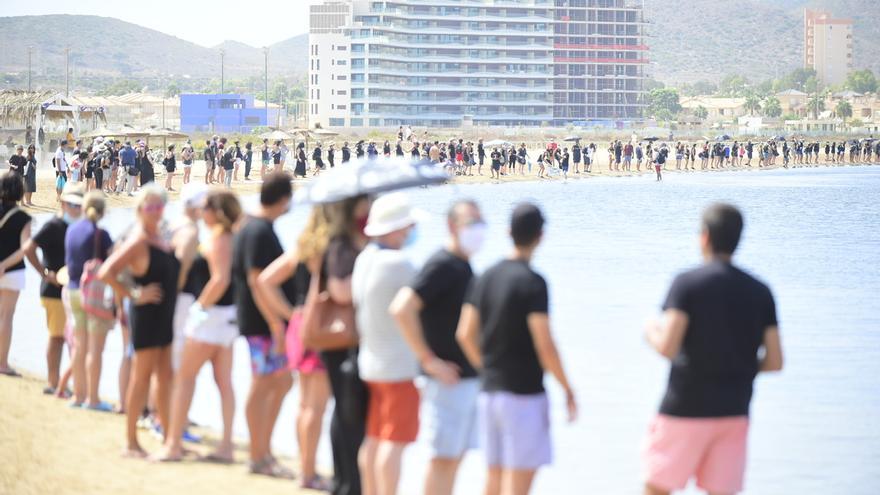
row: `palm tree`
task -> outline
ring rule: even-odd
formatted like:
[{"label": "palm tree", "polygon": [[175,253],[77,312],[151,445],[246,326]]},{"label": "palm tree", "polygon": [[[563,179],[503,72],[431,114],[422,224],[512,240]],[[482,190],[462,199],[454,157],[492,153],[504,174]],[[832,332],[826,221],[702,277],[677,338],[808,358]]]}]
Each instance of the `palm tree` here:
[{"label": "palm tree", "polygon": [[694,113],[695,117],[700,118],[698,119],[705,120],[708,116],[708,111],[704,106],[700,105],[694,110]]},{"label": "palm tree", "polygon": [[750,116],[753,115],[761,109],[760,99],[757,95],[753,94],[749,94],[745,99],[744,108],[748,112]]},{"label": "palm tree", "polygon": [[852,107],[850,103],[842,100],[836,105],[835,112],[837,116],[843,119],[844,127],[846,124],[846,119],[853,116],[853,112]]},{"label": "palm tree", "polygon": [[818,113],[825,110],[825,99],[824,95],[816,94],[810,98],[809,103],[809,107],[812,111],[814,120],[818,118]]}]

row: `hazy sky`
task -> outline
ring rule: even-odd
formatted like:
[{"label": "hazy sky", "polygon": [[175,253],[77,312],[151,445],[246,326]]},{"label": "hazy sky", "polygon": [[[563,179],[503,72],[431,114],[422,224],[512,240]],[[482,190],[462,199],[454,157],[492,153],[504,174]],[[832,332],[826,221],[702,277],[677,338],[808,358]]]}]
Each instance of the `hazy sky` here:
[{"label": "hazy sky", "polygon": [[20,0],[4,2],[1,16],[61,14],[96,15],[114,17],[209,47],[228,39],[240,41],[256,47],[265,46],[308,31],[308,4],[320,3],[320,0],[248,0],[244,1],[214,0],[208,2],[184,0],[151,0],[141,3],[100,0]]}]

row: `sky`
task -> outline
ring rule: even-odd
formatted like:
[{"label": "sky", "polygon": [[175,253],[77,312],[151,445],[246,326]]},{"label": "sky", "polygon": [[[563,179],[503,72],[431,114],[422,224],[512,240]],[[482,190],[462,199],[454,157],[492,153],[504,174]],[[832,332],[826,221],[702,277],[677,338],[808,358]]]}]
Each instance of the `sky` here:
[{"label": "sky", "polygon": [[3,2],[2,16],[42,15],[56,14],[95,15],[116,18],[156,30],[207,47],[215,46],[225,40],[235,40],[257,47],[269,45],[308,31],[308,4],[320,3],[320,0],[248,0],[244,1],[214,0],[207,2],[184,0],[152,0],[143,3],[113,2],[106,0],[29,0]]}]

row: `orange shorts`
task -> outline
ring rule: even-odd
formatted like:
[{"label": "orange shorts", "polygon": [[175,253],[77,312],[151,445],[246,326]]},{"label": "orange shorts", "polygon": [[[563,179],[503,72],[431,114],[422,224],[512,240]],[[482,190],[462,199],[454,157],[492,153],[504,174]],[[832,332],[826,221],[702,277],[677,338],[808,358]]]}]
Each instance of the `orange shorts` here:
[{"label": "orange shorts", "polygon": [[419,414],[420,400],[419,393],[412,381],[396,382],[371,382],[366,382],[369,393],[369,400],[366,425],[366,436],[382,440],[400,443],[411,443],[416,440],[419,428]]}]

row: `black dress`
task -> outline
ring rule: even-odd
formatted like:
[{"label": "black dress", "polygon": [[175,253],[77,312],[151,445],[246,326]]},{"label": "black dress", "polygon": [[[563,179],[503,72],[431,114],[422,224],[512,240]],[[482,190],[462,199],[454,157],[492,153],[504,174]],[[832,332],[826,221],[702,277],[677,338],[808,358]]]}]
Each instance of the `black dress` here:
[{"label": "black dress", "polygon": [[155,180],[153,167],[152,163],[148,158],[144,157],[140,157],[136,159],[136,165],[140,171],[141,178],[140,181],[140,185],[145,185]]},{"label": "black dress", "polygon": [[26,192],[32,193],[36,192],[36,172],[37,162],[34,157],[28,157],[27,160],[26,171],[24,177]]},{"label": "black dress", "polygon": [[173,339],[173,323],[177,294],[177,287],[180,265],[174,255],[151,245],[149,249],[149,266],[146,274],[139,277],[134,277],[134,281],[140,286],[146,286],[153,283],[160,284],[163,295],[162,301],[158,304],[132,305],[130,318],[131,324],[132,343],[135,350],[157,347],[164,347],[170,345]]},{"label": "black dress", "polygon": [[294,177],[298,176],[302,177],[306,177],[306,156],[304,150],[300,147],[297,152],[297,156],[295,168],[294,173]]}]

